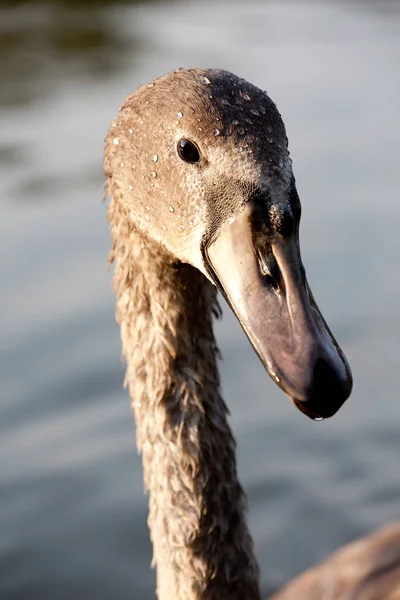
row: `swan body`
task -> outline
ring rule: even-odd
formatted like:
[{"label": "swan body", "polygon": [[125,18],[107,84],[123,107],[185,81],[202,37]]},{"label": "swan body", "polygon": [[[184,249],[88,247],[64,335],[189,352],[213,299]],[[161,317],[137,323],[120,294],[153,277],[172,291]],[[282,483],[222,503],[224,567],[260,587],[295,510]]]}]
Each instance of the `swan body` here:
[{"label": "swan body", "polygon": [[370,535],[345,546],[339,550],[318,566],[312,568],[297,577],[282,590],[270,598],[270,600],[386,600],[400,600],[400,523],[393,523]]},{"label": "swan body", "polygon": [[[142,452],[145,484],[149,491],[149,524],[157,573],[157,593],[160,600],[260,600],[258,567],[245,517],[246,499],[237,477],[234,439],[227,420],[227,408],[221,396],[212,321],[220,314],[216,295],[219,288],[241,324],[268,373],[302,412],[315,419],[333,416],[351,392],[352,380],[348,364],[319,310],[308,286],[299,248],[300,205],[287,144],[285,128],[277,108],[266,93],[230,73],[215,69],[180,69],[142,86],[127,99],[106,136],[105,169],[109,202],[108,215],[113,241],[110,259],[114,264],[114,278],[123,354],[127,364],[126,379],[136,420],[138,449]],[[302,593],[289,598],[309,598]]]}]

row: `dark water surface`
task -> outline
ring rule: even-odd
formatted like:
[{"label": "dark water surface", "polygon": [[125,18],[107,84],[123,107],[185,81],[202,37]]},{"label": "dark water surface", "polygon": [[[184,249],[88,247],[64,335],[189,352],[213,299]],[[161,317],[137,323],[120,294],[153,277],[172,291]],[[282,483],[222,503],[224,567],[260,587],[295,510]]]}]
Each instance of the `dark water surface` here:
[{"label": "dark water surface", "polygon": [[238,440],[239,475],[249,497],[249,518],[261,566],[265,594],[352,538],[400,516],[400,401],[398,391],[400,367],[399,183],[400,13],[398,2],[248,2],[184,2],[123,5],[102,3],[11,4],[0,9],[0,187],[1,193],[0,250],[0,596],[2,600],[94,598],[101,600],[154,599],[155,578],[146,523],[147,507],[128,396],[122,388],[119,333],[114,321],[114,300],[106,260],[110,242],[102,203],[102,151],[105,132],[123,98],[140,84],[177,66],[215,66],[227,68],[269,91],[286,121],[303,210],[302,233],[303,255],[315,296],[351,363],[355,381],[354,394],[336,417],[324,423],[313,423],[299,414],[267,377],[239,326],[227,311],[217,332],[224,359],[221,366],[224,393],[232,412],[231,422]]}]

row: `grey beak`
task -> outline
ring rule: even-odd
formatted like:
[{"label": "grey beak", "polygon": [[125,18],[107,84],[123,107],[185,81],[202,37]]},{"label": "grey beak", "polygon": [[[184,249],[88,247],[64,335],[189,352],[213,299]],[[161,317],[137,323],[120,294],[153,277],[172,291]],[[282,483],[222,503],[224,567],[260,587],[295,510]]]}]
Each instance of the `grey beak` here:
[{"label": "grey beak", "polygon": [[305,278],[296,230],[286,236],[274,235],[267,242],[268,251],[266,256],[261,256],[257,248],[255,227],[256,211],[251,203],[238,217],[224,225],[204,251],[211,275],[232,308],[268,373],[303,413],[314,419],[327,418],[335,414],[351,393],[352,379],[350,368],[343,353],[329,329],[315,301]]}]

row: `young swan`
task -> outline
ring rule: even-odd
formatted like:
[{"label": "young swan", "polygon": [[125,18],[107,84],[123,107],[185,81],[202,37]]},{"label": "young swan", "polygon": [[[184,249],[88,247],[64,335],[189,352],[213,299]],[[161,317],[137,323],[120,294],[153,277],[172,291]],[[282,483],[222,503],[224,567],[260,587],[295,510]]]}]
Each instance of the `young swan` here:
[{"label": "young swan", "polygon": [[114,281],[124,357],[127,363],[127,380],[137,425],[137,441],[143,457],[145,483],[150,492],[149,524],[157,569],[157,592],[160,600],[260,600],[259,572],[245,518],[245,497],[236,474],[235,443],[227,421],[227,408],[221,396],[217,364],[218,352],[213,334],[212,317],[219,314],[216,296],[218,288],[232,309],[269,374],[302,412],[315,419],[331,417],[349,396],[352,385],[350,368],[318,309],[307,282],[299,248],[300,205],[287,144],[285,128],[280,115],[267,93],[226,71],[189,69],[176,71],[143,86],[127,99],[106,135],[105,170],[111,200],[108,213],[113,239]]}]

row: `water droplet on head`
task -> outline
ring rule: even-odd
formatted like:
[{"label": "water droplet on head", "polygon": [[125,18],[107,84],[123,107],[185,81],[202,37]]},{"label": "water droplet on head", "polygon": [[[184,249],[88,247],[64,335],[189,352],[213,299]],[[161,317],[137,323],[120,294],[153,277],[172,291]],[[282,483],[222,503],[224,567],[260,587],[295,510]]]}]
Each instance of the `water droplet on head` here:
[{"label": "water droplet on head", "polygon": [[246,93],[243,94],[243,99],[247,101],[251,101],[251,97]]},{"label": "water droplet on head", "polygon": [[147,206],[145,207],[147,211],[150,211],[150,208],[151,207]]},{"label": "water droplet on head", "polygon": [[224,98],[224,99],[221,100],[222,104],[226,106],[227,105],[229,105],[229,101],[228,100]]},{"label": "water droplet on head", "polygon": [[237,150],[240,154],[243,150],[243,149],[241,146],[237,148]]},{"label": "water droplet on head", "polygon": [[172,214],[174,212],[174,208],[170,205],[169,206],[169,210]]},{"label": "water droplet on head", "polygon": [[128,130],[129,134],[133,134],[133,130],[131,129]]},{"label": "water droplet on head", "polygon": [[154,179],[157,175],[158,174],[154,171],[151,172],[152,177],[154,177]]},{"label": "water droplet on head", "polygon": [[167,229],[165,225],[162,225],[162,230],[166,231],[166,229]]},{"label": "water droplet on head", "polygon": [[183,117],[183,113],[180,111],[179,111],[176,113],[178,118],[182,118]]},{"label": "water droplet on head", "polygon": [[120,144],[119,143],[119,139],[118,138],[114,138],[113,140],[113,144],[116,145]]},{"label": "water droplet on head", "polygon": [[251,111],[251,115],[252,114],[255,116],[260,116],[260,113],[255,109],[251,109],[250,113]]},{"label": "water droplet on head", "polygon": [[272,137],[268,136],[267,139],[268,142],[272,144],[273,142],[274,144],[274,139]]},{"label": "water droplet on head", "polygon": [[211,83],[209,79],[205,76],[200,76],[200,80],[203,84],[208,85]]},{"label": "water droplet on head", "polygon": [[145,218],[148,222],[150,219],[149,215],[146,214],[145,217]]},{"label": "water droplet on head", "polygon": [[180,229],[183,230],[185,229],[184,225],[180,225]]},{"label": "water droplet on head", "polygon": [[237,130],[238,134],[242,135],[246,132],[245,131],[243,127],[239,127]]},{"label": "water droplet on head", "polygon": [[239,121],[235,119],[232,121],[232,125],[238,125],[239,123]]},{"label": "water droplet on head", "polygon": [[324,421],[324,418],[322,417],[314,417],[313,420],[319,422]]},{"label": "water droplet on head", "polygon": [[260,112],[264,115],[266,114],[266,110],[264,106],[260,106]]},{"label": "water droplet on head", "polygon": [[147,87],[147,88],[151,88],[155,86],[156,85],[152,82],[148,84]]},{"label": "water droplet on head", "polygon": [[214,136],[216,136],[220,135],[220,130],[218,128],[214,128],[213,133]]},{"label": "water droplet on head", "polygon": [[280,168],[282,169],[284,164],[284,162],[282,158],[279,159],[279,163],[278,163]]},{"label": "water droplet on head", "polygon": [[134,188],[130,185],[129,184],[128,188],[131,192],[133,189]]},{"label": "water droplet on head", "polygon": [[158,155],[154,154],[156,155],[153,155],[152,159],[154,163],[157,163],[158,159]]}]

